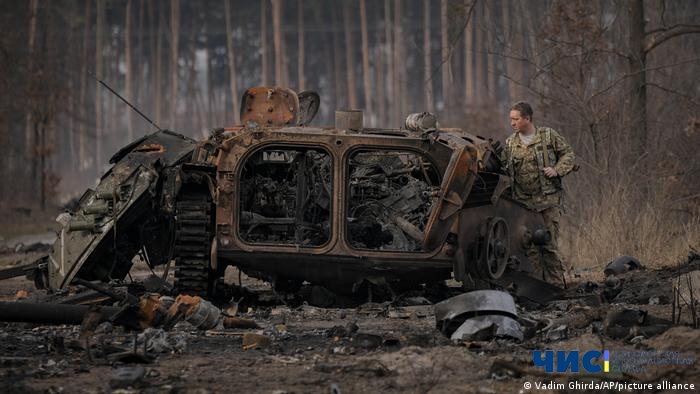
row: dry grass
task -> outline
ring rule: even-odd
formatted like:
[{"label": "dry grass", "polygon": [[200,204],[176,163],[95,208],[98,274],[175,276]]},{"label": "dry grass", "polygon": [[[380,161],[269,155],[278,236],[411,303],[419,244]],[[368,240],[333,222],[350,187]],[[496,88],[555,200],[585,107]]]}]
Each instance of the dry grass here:
[{"label": "dry grass", "polygon": [[698,215],[698,204],[691,199],[680,199],[681,187],[673,177],[649,177],[644,180],[625,179],[621,181],[613,182],[609,181],[599,189],[600,193],[589,192],[576,195],[599,194],[599,198],[589,197],[577,201],[577,208],[562,226],[562,252],[571,266],[575,269],[594,272],[600,272],[609,261],[621,255],[632,255],[651,268],[672,265],[686,258],[691,248],[700,248],[700,215]]}]

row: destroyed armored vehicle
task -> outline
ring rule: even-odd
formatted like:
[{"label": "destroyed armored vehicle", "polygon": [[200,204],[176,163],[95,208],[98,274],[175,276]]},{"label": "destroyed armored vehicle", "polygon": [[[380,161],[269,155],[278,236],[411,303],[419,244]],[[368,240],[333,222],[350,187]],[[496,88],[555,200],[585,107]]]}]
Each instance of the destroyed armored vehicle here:
[{"label": "destroyed armored vehicle", "polygon": [[409,115],[404,129],[363,129],[360,111],[337,111],[335,127],[309,126],[320,101],[314,92],[296,93],[288,89],[259,87],[246,90],[241,107],[241,125],[214,130],[210,138],[199,142],[164,129],[125,146],[111,158],[112,167],[95,188],[84,193],[76,209],[57,218],[64,225],[44,268],[46,286],[55,290],[67,287],[76,278],[89,281],[119,281],[126,277],[137,254],[152,267],[174,263],[175,288],[178,292],[201,295],[211,294],[227,266],[234,265],[248,275],[270,281],[278,291],[293,291],[306,281],[346,295],[357,291],[364,285],[386,286],[397,292],[453,277],[467,286],[501,281],[506,273],[530,270],[525,248],[546,238],[542,218],[508,197],[509,177],[502,171],[491,141],[454,129],[440,129],[434,116],[428,113]]}]

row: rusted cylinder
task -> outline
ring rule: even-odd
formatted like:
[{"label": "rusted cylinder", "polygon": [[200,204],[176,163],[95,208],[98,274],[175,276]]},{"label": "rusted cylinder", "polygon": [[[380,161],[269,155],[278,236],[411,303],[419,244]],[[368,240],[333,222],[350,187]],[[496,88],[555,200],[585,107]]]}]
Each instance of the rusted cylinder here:
[{"label": "rusted cylinder", "polygon": [[338,129],[344,130],[361,131],[363,128],[363,114],[362,110],[344,109],[336,110],[335,115],[335,127]]},{"label": "rusted cylinder", "polygon": [[437,129],[437,118],[434,114],[427,112],[420,113],[413,113],[408,115],[405,121],[405,127],[407,130],[419,132],[424,132]]},{"label": "rusted cylinder", "polygon": [[[80,325],[85,314],[91,306],[87,305],[75,305],[43,303],[15,302],[0,302],[0,321],[13,322],[22,322],[44,324],[71,324]],[[100,321],[108,321],[122,309],[120,308],[103,306],[101,309],[101,316]]]}]

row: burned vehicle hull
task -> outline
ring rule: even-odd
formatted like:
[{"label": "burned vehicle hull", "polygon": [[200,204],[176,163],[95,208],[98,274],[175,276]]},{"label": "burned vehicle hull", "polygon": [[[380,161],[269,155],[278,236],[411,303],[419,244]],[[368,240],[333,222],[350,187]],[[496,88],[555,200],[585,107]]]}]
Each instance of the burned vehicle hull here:
[{"label": "burned vehicle hull", "polygon": [[[339,293],[357,293],[364,285],[383,286],[397,292],[453,277],[468,286],[497,281],[506,270],[527,271],[532,269],[525,252],[545,226],[540,216],[507,197],[509,178],[501,172],[491,142],[480,137],[436,128],[390,129],[364,129],[340,122],[332,128],[307,127],[310,117],[301,110],[304,106],[292,91],[267,89],[260,95],[246,92],[244,125],[214,131],[211,137],[196,144],[183,136],[177,141],[161,132],[128,146],[94,192],[88,193],[74,213],[64,219],[64,228],[50,256],[48,266],[49,287],[57,290],[68,285],[74,277],[95,280],[123,279],[131,266],[131,259],[139,251],[153,267],[175,260],[175,286],[180,292],[203,295],[213,293],[215,282],[231,264],[249,275],[270,281],[278,291],[294,291],[304,282],[318,284]],[[102,195],[116,196],[131,178],[134,194],[113,199],[95,225],[79,226]],[[158,139],[161,149],[151,149]],[[133,178],[135,173],[151,175]]]}]

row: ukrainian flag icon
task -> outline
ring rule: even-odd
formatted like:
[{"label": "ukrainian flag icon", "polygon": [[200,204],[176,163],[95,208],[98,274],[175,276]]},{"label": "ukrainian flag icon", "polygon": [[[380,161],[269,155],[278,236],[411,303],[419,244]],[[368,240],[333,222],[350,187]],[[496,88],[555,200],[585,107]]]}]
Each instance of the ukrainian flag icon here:
[{"label": "ukrainian flag icon", "polygon": [[609,372],[609,350],[604,350],[604,372]]}]

